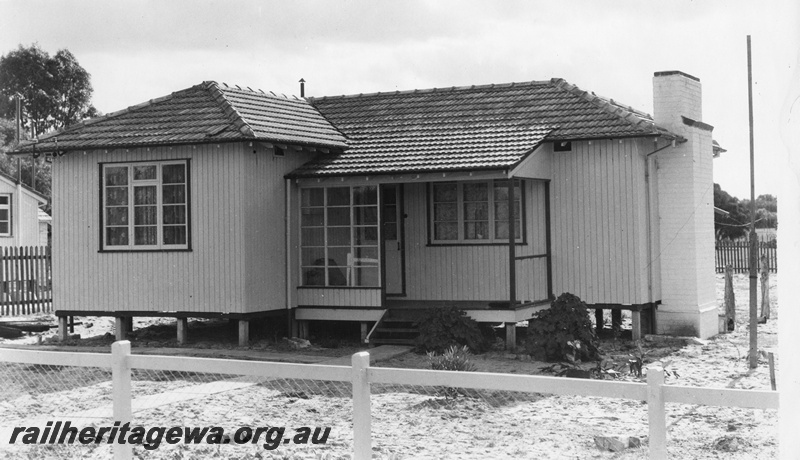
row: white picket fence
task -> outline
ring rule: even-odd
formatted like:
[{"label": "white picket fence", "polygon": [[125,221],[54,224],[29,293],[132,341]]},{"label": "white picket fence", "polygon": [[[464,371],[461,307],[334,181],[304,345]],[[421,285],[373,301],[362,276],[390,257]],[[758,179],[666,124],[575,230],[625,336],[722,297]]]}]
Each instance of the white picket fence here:
[{"label": "white picket fence", "polygon": [[[113,419],[122,423],[132,422],[131,369],[161,371],[209,373],[276,378],[352,382],[354,453],[354,460],[372,459],[371,401],[370,384],[385,384],[449,387],[485,390],[588,396],[643,401],[647,403],[649,426],[649,459],[667,459],[667,451],[665,403],[674,403],[759,409],[778,409],[779,393],[774,391],[743,390],[665,385],[663,368],[651,365],[647,372],[647,383],[576,379],[557,377],[370,367],[368,351],[352,355],[352,366],[309,364],[295,364],[222,359],[142,355],[131,355],[129,341],[120,341],[112,344],[112,354],[92,353],[55,352],[0,348],[0,362],[46,365],[91,367],[112,369]],[[115,459],[132,459],[132,447],[128,444],[114,444]]]}]

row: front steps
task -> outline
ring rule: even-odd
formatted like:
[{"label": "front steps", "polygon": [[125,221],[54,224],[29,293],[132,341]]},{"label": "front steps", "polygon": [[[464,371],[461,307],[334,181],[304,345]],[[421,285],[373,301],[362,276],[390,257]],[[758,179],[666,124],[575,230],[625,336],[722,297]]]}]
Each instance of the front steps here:
[{"label": "front steps", "polygon": [[367,340],[370,345],[388,344],[413,346],[419,334],[417,324],[420,311],[401,309],[389,309],[377,326],[370,337]]}]

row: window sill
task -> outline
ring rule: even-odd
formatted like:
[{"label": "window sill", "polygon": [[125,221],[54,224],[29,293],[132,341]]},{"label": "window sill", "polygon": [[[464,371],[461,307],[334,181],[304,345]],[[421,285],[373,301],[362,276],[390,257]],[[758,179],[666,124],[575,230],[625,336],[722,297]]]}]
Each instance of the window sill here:
[{"label": "window sill", "polygon": [[297,289],[334,289],[357,290],[379,290],[382,288],[378,286],[368,286],[370,287],[364,286],[298,286]]},{"label": "window sill", "polygon": [[187,248],[185,249],[112,249],[104,249],[98,250],[98,253],[151,253],[174,252],[193,252],[191,248]]},{"label": "window sill", "polygon": [[[501,246],[508,247],[510,243],[506,242],[455,242],[451,243],[435,242],[431,242],[426,244],[427,247],[439,247],[462,246]],[[513,244],[516,246],[527,246],[527,241],[517,241]]]}]

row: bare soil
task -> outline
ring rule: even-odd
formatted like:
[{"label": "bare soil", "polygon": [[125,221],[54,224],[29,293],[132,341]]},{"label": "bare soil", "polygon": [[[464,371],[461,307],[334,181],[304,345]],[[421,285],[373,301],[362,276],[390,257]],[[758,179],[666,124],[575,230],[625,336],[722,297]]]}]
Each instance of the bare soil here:
[{"label": "bare soil", "polygon": [[[439,387],[385,387],[374,385],[372,403],[373,451],[377,458],[570,458],[635,459],[647,457],[647,407],[641,402],[598,398],[485,392],[448,399]],[[272,426],[331,426],[328,444],[315,446],[283,445],[273,452],[260,445],[234,446],[162,446],[155,450],[136,449],[137,458],[240,458],[307,459],[348,458],[352,450],[352,416],[348,388],[316,382],[295,382],[289,387],[273,384],[255,385],[190,401],[171,403],[167,401],[159,408],[135,414],[135,422],[147,426],[169,425]],[[775,274],[771,278],[772,319],[759,326],[759,367],[748,370],[747,298],[748,275],[735,275],[734,283],[737,302],[736,331],[706,340],[650,337],[642,343],[645,365],[659,360],[670,372],[666,383],[692,386],[770,390],[766,353],[774,351],[778,367],[777,344],[778,307]],[[667,404],[669,459],[768,459],[777,457],[777,413],[773,411]],[[0,412],[7,421],[24,421],[39,408],[57,405],[63,414],[102,403],[102,383],[87,382],[82,386],[51,393],[33,394],[0,403]],[[473,358],[477,371],[552,375],[562,369],[557,364],[532,361],[529,356],[496,350]],[[603,338],[601,345],[605,367],[620,369],[619,380],[644,381],[628,371],[628,361],[638,350],[625,336]],[[38,447],[34,449],[6,451],[7,458],[103,458],[110,453],[107,446]],[[175,327],[161,319],[148,324],[134,326],[148,333],[137,333],[134,346],[167,346],[173,338]],[[643,445],[617,452],[600,451],[594,443],[595,436],[627,436],[639,438]],[[195,343],[220,348],[235,346],[235,338],[217,336],[195,324]],[[428,368],[424,355],[408,354],[376,365],[393,367]],[[101,347],[110,342],[104,331],[104,319],[81,318],[95,324],[79,333],[102,332],[93,339],[75,341],[84,345],[95,340]],[[314,354],[346,355],[360,348],[355,344],[337,343],[338,348],[315,347]],[[141,391],[147,394],[188,385],[178,380],[143,384]],[[262,336],[252,346],[280,352],[280,343]],[[721,274],[717,278],[718,303],[722,313],[723,281]],[[598,363],[582,363],[584,370],[596,367]]]}]

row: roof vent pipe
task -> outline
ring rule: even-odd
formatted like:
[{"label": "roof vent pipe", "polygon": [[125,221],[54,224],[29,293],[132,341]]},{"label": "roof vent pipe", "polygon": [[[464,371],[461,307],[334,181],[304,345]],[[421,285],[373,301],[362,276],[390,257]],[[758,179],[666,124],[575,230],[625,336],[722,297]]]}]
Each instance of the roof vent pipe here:
[{"label": "roof vent pipe", "polygon": [[303,98],[305,97],[305,93],[304,89],[305,85],[305,81],[302,77],[299,81],[300,85],[300,97]]}]

